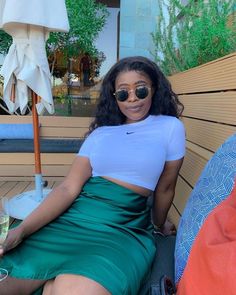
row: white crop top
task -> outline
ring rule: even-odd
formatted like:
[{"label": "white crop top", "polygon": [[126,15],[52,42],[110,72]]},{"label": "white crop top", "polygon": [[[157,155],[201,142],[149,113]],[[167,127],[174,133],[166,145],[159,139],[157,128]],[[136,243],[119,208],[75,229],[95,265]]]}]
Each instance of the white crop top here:
[{"label": "white crop top", "polygon": [[105,126],[97,128],[87,137],[78,154],[80,156],[88,157],[92,168],[92,176],[106,176],[149,189],[153,191],[155,188],[163,169],[165,162],[179,159],[183,157],[185,153],[185,132],[183,124],[179,119],[171,116],[160,115],[156,116],[150,115],[144,120],[134,123],[115,126]]}]

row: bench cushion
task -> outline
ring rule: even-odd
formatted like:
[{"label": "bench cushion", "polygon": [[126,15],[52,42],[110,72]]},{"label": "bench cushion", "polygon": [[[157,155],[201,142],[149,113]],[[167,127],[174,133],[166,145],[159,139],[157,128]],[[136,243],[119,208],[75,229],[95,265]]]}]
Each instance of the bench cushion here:
[{"label": "bench cushion", "polygon": [[188,200],[180,221],[177,233],[177,236],[175,252],[175,273],[176,277],[175,280],[177,284],[181,278],[187,263],[192,246],[198,233],[205,221],[205,220],[212,210],[228,197],[232,189],[236,175],[236,134],[227,139],[218,149],[209,161],[202,172]]},{"label": "bench cushion", "polygon": [[33,139],[33,125],[31,124],[6,124],[2,123],[4,124],[0,124],[0,139]]},{"label": "bench cushion", "polygon": [[[40,142],[40,152],[43,153],[76,153],[78,152],[81,145],[82,145],[83,139],[41,139]],[[34,152],[34,148],[33,141],[32,139],[0,139],[0,153],[32,153]]]}]

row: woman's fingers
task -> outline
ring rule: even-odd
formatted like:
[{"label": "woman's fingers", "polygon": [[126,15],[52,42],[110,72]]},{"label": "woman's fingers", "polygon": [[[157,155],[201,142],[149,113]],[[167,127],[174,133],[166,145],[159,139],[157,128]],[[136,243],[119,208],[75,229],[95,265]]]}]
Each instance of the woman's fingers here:
[{"label": "woman's fingers", "polygon": [[174,224],[168,220],[167,219],[163,227],[163,233],[168,236],[169,235],[176,235],[176,228]]}]

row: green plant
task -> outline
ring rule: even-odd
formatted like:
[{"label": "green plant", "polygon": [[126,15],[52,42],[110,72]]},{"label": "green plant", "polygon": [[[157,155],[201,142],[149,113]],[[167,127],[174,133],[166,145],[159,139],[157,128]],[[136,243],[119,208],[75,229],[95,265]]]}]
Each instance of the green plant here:
[{"label": "green plant", "polygon": [[[168,75],[191,68],[221,57],[230,53],[236,50],[236,20],[233,13],[236,6],[236,0],[231,0],[227,1],[223,0],[189,0],[187,5],[182,5],[180,0],[171,0],[167,2],[163,1],[158,1],[159,13],[156,30],[152,35],[155,46],[155,50],[154,55],[155,59],[165,73]],[[229,24],[229,17],[231,14],[231,21]]]},{"label": "green plant", "polygon": [[49,52],[52,51],[59,50],[63,52],[68,58],[76,56],[82,52],[88,52],[92,56],[96,56],[98,52],[94,44],[94,42],[98,36],[99,33],[103,28],[106,22],[109,13],[106,6],[93,0],[66,0],[67,12],[70,25],[70,29],[68,33],[61,33],[59,32],[50,34],[50,37],[47,43],[47,48]]},{"label": "green plant", "polygon": [[62,72],[59,72],[59,77],[64,76],[66,70],[69,74],[71,71],[70,60],[74,58],[78,58],[78,56],[83,54],[84,52],[88,52],[91,57],[96,58],[99,54],[99,53],[95,45],[95,41],[99,33],[103,28],[106,22],[109,13],[106,6],[93,0],[66,0],[66,4],[69,22],[70,24],[70,29],[68,33],[64,33],[56,32],[50,34],[50,38],[47,42],[47,51],[50,58],[51,70],[52,74],[55,75],[54,68],[56,61],[57,56],[57,52],[61,52],[64,57],[64,68]]},{"label": "green plant", "polygon": [[4,31],[0,29],[0,54],[6,54],[12,42],[12,37]]},{"label": "green plant", "polygon": [[[83,52],[89,52],[90,56],[97,57],[99,53],[95,45],[95,41],[99,33],[103,28],[106,22],[109,13],[106,6],[93,0],[66,0],[66,4],[68,17],[70,25],[70,29],[68,33],[56,32],[50,33],[50,36],[46,43],[46,47],[48,55],[50,55],[52,59],[56,59],[56,52],[57,50],[61,51],[65,55],[66,63],[68,62],[68,59],[78,55]],[[7,33],[0,29],[0,53],[6,54],[12,42],[12,38]]]}]

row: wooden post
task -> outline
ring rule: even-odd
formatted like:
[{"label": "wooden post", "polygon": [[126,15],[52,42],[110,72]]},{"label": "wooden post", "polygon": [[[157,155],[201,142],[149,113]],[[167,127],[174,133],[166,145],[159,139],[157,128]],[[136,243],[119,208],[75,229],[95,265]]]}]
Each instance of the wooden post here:
[{"label": "wooden post", "polygon": [[35,164],[35,173],[37,174],[41,174],[41,165],[40,150],[39,131],[39,124],[38,115],[36,107],[37,102],[39,101],[39,97],[35,92],[31,90],[32,100],[32,111],[33,121],[34,139],[34,146]]}]

